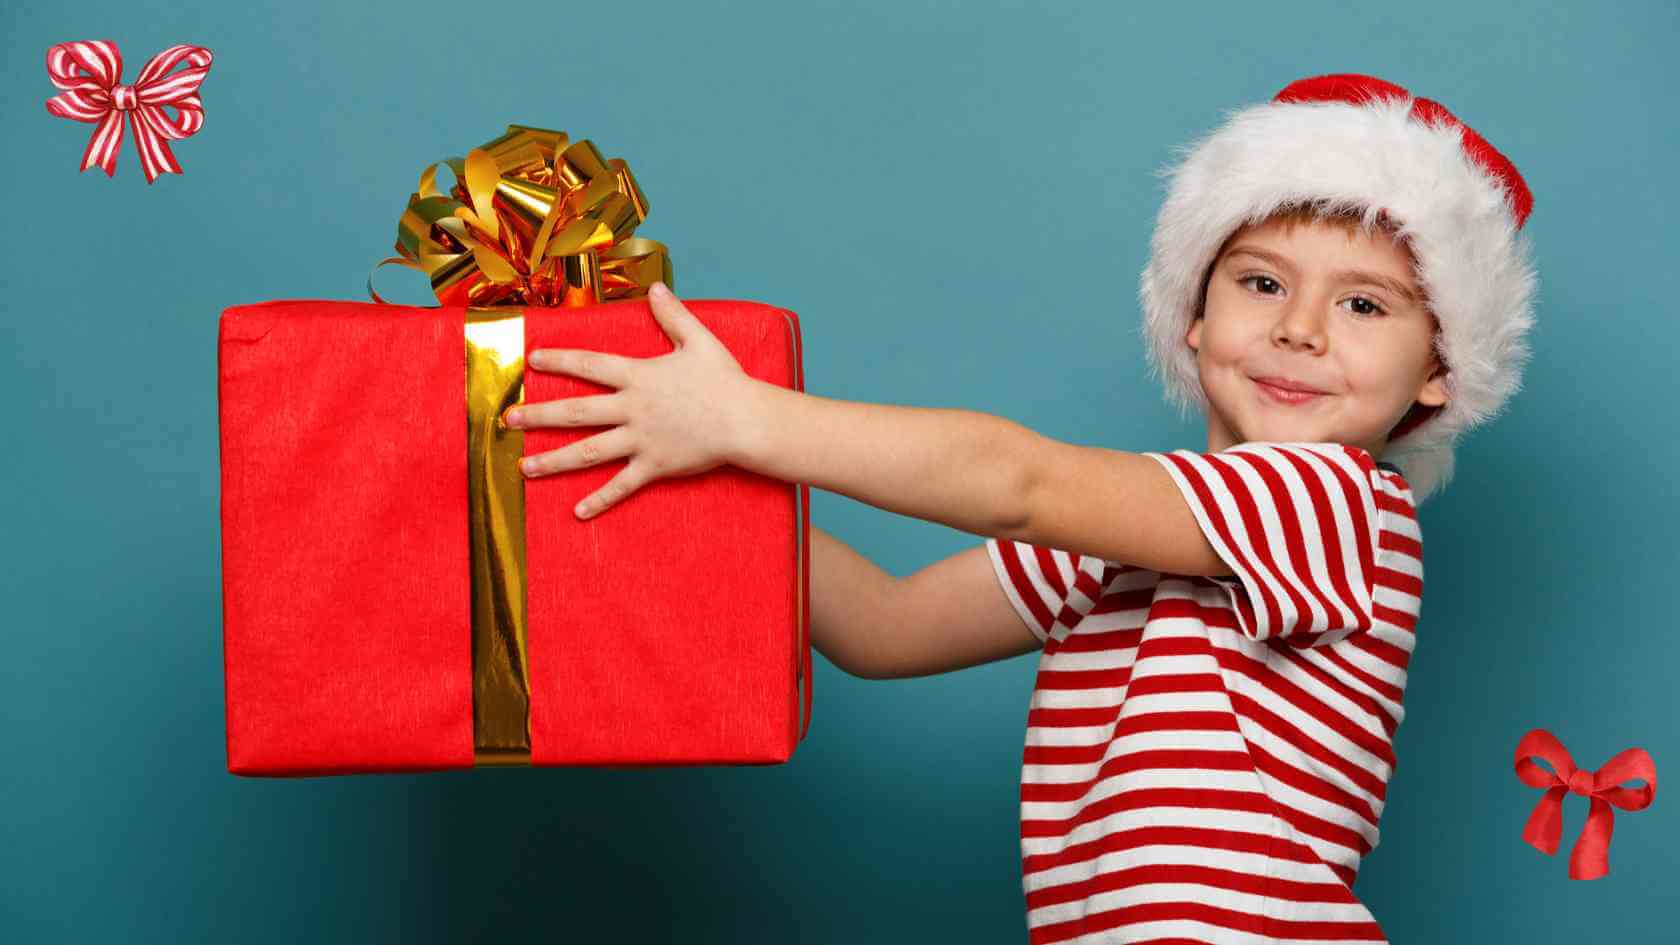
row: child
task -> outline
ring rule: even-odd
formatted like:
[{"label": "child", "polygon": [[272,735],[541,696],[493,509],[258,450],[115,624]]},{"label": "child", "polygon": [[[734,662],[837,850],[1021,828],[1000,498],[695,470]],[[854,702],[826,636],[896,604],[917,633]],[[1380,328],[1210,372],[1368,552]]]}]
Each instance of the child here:
[{"label": "child", "polygon": [[984,413],[835,401],[747,379],[724,347],[661,285],[650,303],[676,350],[652,360],[561,350],[532,351],[530,365],[618,388],[613,394],[522,406],[513,425],[612,426],[611,430],[527,461],[532,476],[628,457],[626,468],[578,508],[588,518],[658,477],[688,475],[727,463],[987,537],[986,542],[900,581],[813,528],[812,635],[818,650],[840,667],[868,679],[926,675],[1042,649],[1028,720],[1021,792],[1023,880],[1031,942],[1384,942],[1382,930],[1351,890],[1361,859],[1376,846],[1422,589],[1421,539],[1414,506],[1449,479],[1456,436],[1493,416],[1518,385],[1535,279],[1520,230],[1533,201],[1513,165],[1441,106],[1368,75],[1303,78],[1199,140],[1172,173],[1141,284],[1150,359],[1176,402],[1200,406],[1207,419],[1207,450],[1134,453],[1064,444]]}]

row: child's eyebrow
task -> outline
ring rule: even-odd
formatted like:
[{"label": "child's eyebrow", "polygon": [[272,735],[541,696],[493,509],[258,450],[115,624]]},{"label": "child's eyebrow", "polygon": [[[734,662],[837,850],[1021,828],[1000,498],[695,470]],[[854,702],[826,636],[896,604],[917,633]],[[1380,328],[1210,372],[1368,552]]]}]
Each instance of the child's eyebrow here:
[{"label": "child's eyebrow", "polygon": [[[1331,279],[1338,281],[1361,281],[1383,286],[1398,295],[1415,304],[1420,302],[1419,295],[1405,285],[1389,276],[1366,270],[1349,269],[1330,273]],[[1241,254],[1250,255],[1268,262],[1290,272],[1294,272],[1294,266],[1289,260],[1279,255],[1260,248],[1246,245],[1240,245],[1227,252],[1227,258]]]}]

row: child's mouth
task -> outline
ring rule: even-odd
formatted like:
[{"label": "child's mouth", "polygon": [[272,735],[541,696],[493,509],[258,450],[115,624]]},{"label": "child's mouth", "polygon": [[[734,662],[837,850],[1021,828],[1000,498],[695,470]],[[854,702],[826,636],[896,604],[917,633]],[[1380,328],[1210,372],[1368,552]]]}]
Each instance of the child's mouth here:
[{"label": "child's mouth", "polygon": [[1294,405],[1303,404],[1324,396],[1323,394],[1288,390],[1271,385],[1259,380],[1254,381],[1268,397],[1277,402]]}]

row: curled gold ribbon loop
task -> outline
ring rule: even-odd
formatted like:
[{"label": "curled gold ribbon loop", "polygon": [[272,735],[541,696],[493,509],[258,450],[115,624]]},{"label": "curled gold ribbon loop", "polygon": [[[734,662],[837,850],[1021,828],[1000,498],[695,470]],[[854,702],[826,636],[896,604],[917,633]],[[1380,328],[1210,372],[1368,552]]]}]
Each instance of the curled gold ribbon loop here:
[{"label": "curled gold ribbon loop", "polygon": [[[623,159],[605,159],[588,139],[570,142],[565,132],[511,124],[504,134],[467,153],[426,167],[399,221],[395,248],[399,255],[375,265],[399,264],[426,273],[441,304],[477,307],[508,306],[579,306],[644,295],[655,280],[673,284],[668,249],[658,241],[631,236],[648,214],[647,200]],[[437,185],[438,164],[448,165],[456,179],[446,192]],[[367,287],[374,301],[384,302],[373,289],[371,272]]]}]

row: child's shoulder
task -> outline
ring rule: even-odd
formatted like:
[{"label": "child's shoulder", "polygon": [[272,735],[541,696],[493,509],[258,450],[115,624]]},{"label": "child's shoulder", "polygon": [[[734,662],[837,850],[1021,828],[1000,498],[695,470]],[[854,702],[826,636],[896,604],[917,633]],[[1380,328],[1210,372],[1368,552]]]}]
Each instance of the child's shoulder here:
[{"label": "child's shoulder", "polygon": [[[1281,451],[1289,453],[1298,458],[1308,458],[1319,461],[1340,455],[1344,463],[1350,463],[1361,471],[1367,485],[1388,495],[1397,502],[1408,506],[1412,505],[1412,488],[1399,464],[1378,457],[1362,446],[1338,441],[1246,441],[1227,448],[1227,451],[1250,452],[1265,454]],[[1345,470],[1351,471],[1345,464],[1339,464]]]}]

